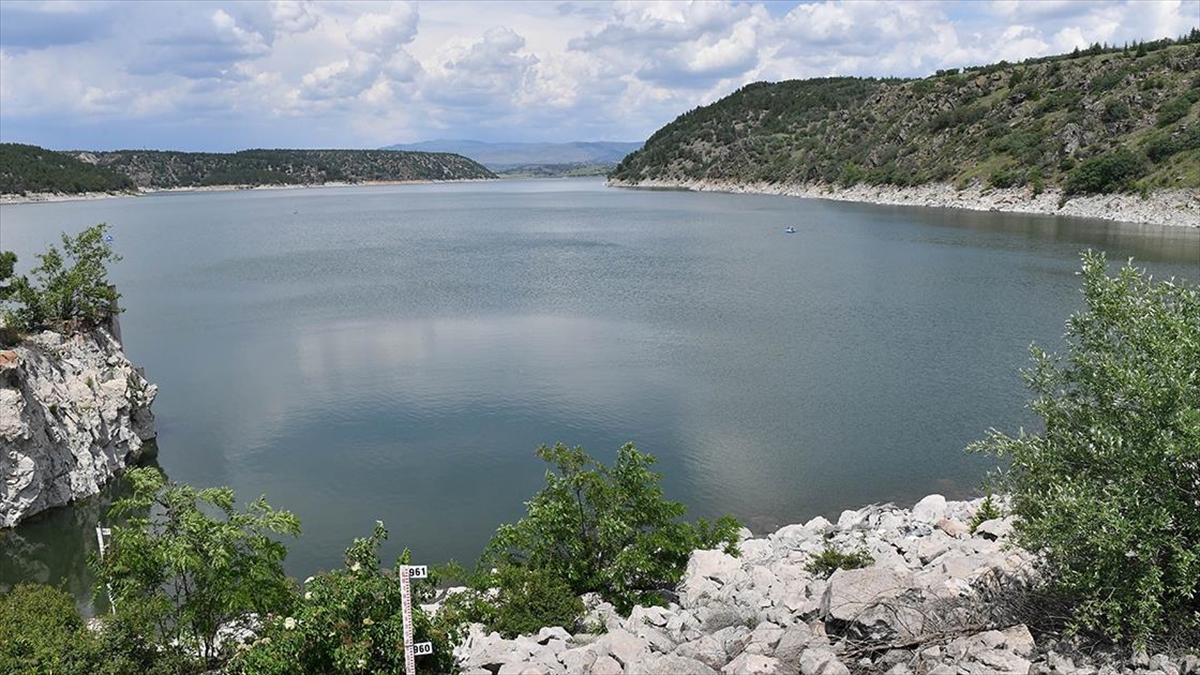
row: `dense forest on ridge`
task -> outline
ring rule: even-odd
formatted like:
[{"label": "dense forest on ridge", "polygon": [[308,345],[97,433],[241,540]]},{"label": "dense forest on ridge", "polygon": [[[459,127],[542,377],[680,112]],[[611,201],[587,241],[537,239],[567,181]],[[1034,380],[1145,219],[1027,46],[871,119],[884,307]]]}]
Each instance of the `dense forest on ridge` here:
[{"label": "dense forest on ridge", "polygon": [[314,185],[330,182],[421,181],[495,178],[495,174],[476,162],[456,154],[378,150],[247,150],[234,153],[197,153],[166,151],[127,150],[103,152],[58,152],[27,145],[3,144],[0,148],[0,193],[46,192],[73,193],[141,188],[157,189],[215,186]]}]

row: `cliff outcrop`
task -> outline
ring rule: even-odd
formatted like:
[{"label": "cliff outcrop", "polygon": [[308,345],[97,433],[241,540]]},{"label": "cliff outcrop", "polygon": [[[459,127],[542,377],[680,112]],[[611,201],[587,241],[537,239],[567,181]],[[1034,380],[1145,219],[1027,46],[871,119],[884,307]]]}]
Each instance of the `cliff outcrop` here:
[{"label": "cliff outcrop", "polygon": [[27,338],[14,349],[0,351],[0,474],[0,527],[12,527],[28,516],[97,492],[119,472],[142,456],[146,442],[155,438],[154,419],[150,407],[158,391],[126,357],[119,342],[104,328],[70,336],[48,331]]}]

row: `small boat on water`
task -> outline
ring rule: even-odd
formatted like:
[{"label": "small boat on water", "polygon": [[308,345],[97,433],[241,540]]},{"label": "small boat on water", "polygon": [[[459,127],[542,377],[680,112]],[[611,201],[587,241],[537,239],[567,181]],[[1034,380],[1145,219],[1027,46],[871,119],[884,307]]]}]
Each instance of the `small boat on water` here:
[{"label": "small boat on water", "polygon": [[796,233],[796,229],[792,226],[788,226],[784,231],[785,234],[794,234]]}]

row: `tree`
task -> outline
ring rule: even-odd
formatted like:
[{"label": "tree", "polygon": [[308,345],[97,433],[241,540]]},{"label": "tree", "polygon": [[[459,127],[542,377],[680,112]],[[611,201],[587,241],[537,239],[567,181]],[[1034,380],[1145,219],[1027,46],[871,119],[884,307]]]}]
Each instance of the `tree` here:
[{"label": "tree", "polygon": [[1129,264],[1108,278],[1105,257],[1089,252],[1083,256],[1083,291],[1087,309],[1069,318],[1066,356],[1057,356],[1032,347],[1034,366],[1023,374],[1034,396],[1029,406],[1044,419],[1045,431],[1011,437],[995,430],[971,448],[1008,458],[1010,464],[999,474],[1000,484],[1011,493],[1016,523],[1016,543],[1039,555],[1051,586],[1075,602],[1073,627],[1101,629],[1113,639],[1130,638],[1139,643],[1161,630],[1183,631],[1200,625],[1200,288],[1152,279]]},{"label": "tree", "polygon": [[17,261],[17,257],[15,253],[10,251],[0,251],[0,301],[7,300],[13,294],[13,289],[12,285],[14,276],[14,268]]},{"label": "tree", "polygon": [[[566,590],[574,597],[594,591],[625,613],[636,604],[657,604],[678,584],[692,550],[721,546],[733,552],[739,524],[728,515],[711,524],[701,520],[694,524],[680,520],[687,509],[683,504],[664,499],[659,483],[662,477],[649,469],[656,459],[630,444],[622,446],[612,467],[598,463],[579,447],[569,448],[562,444],[538,447],[537,455],[554,467],[546,472],[546,486],[527,503],[527,516],[518,522],[501,526],[481,558],[482,577],[474,584],[480,593],[499,588],[501,613],[525,609],[516,606],[527,601],[534,587],[561,597]],[[565,600],[548,603],[559,624],[568,605]],[[504,597],[513,599],[505,608]]]},{"label": "tree", "polygon": [[119,295],[108,283],[107,265],[121,260],[105,239],[108,229],[107,224],[101,223],[86,229],[76,236],[62,235],[62,251],[52,244],[47,252],[36,255],[41,264],[30,271],[34,278],[33,284],[25,277],[16,277],[7,288],[19,306],[12,314],[15,327],[29,330],[75,323],[85,326],[98,325],[106,321],[113,311]]},{"label": "tree", "polygon": [[261,496],[243,512],[235,510],[235,493],[227,488],[200,489],[168,482],[156,468],[131,468],[126,475],[133,488],[132,496],[117,502],[111,510],[114,516],[131,515],[127,525],[112,527],[112,549],[96,561],[98,581],[109,586],[120,619],[138,627],[144,637],[158,643],[164,651],[175,650],[184,657],[197,657],[206,665],[216,664],[220,656],[216,638],[219,627],[252,612],[264,615],[289,611],[295,598],[293,586],[283,573],[282,564],[287,549],[273,535],[299,533],[299,520],[289,512],[273,510]]}]

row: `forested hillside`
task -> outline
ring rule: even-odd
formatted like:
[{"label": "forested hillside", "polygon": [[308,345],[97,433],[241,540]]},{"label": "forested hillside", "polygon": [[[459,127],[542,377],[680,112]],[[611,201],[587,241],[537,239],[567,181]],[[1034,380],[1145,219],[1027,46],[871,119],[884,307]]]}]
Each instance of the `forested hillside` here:
[{"label": "forested hillside", "polygon": [[0,144],[0,194],[22,194],[30,192],[46,192],[71,193],[120,191],[133,188],[133,182],[128,177],[83,161],[69,154],[44,149],[36,146],[11,143]]},{"label": "forested hillside", "polygon": [[474,161],[455,154],[369,150],[248,150],[235,153],[191,153],[168,151],[59,152],[28,145],[4,144],[0,146],[0,193],[54,192],[67,194],[138,188],[156,189],[229,185],[308,185],[338,182],[356,183],[378,181],[445,180],[495,178],[493,173]]},{"label": "forested hillside", "polygon": [[354,183],[378,181],[443,180],[494,178],[494,174],[480,164],[459,155],[443,153],[405,152],[378,150],[281,150],[248,150],[235,153],[191,153],[168,151],[124,151],[80,153],[80,157],[130,177],[139,188],[168,188],[225,185],[302,185],[342,182]]},{"label": "forested hillside", "polygon": [[949,71],[919,80],[834,78],[750,84],[713,104],[689,111],[655,133],[641,150],[625,158],[609,176],[619,182],[710,180],[755,183],[919,185],[930,183],[979,184],[996,187],[1028,186],[1037,193],[1051,185],[1073,194],[1200,186],[1200,29],[1185,38],[1113,49],[1098,45],[1068,55]]}]

